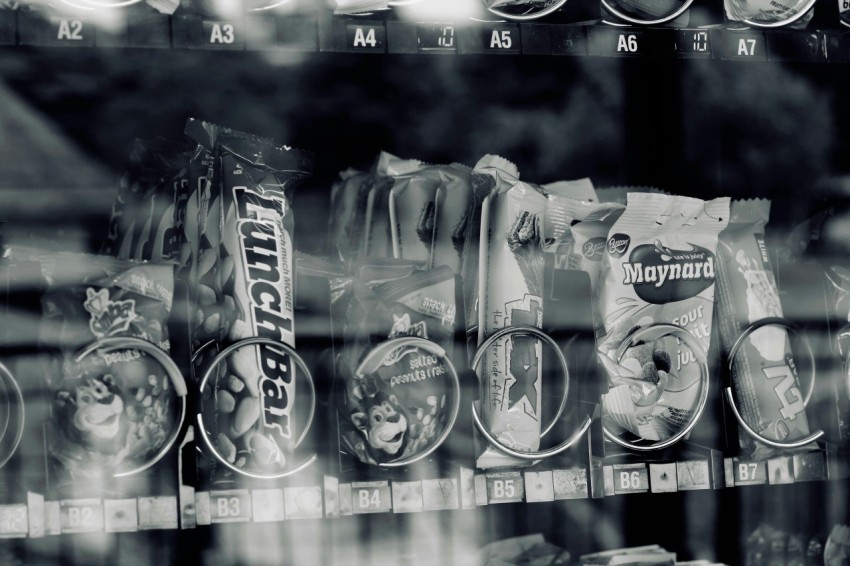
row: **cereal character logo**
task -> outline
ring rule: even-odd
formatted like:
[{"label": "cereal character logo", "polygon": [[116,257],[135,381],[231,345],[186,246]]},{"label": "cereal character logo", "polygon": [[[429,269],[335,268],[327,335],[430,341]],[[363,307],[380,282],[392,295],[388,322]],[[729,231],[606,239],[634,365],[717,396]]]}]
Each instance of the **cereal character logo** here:
[{"label": "cereal character logo", "polygon": [[715,280],[715,258],[712,251],[692,244],[690,250],[678,250],[667,247],[657,240],[652,244],[646,244],[635,247],[629,257],[629,261],[623,263],[623,285],[632,285],[640,300],[653,304],[664,304],[692,298],[711,286]]},{"label": "cereal character logo", "polygon": [[92,288],[86,288],[87,299],[84,303],[84,307],[91,315],[89,323],[90,330],[96,337],[101,338],[126,332],[131,324],[138,318],[135,309],[135,301],[131,299],[114,301],[110,300],[108,288],[97,291]]},{"label": "cereal character logo", "polygon": [[628,250],[631,242],[631,238],[629,235],[621,233],[615,233],[607,240],[607,248],[609,255],[618,258],[622,257]]},{"label": "cereal character logo", "polygon": [[581,253],[584,258],[593,261],[601,261],[603,253],[606,248],[606,240],[604,237],[590,238],[582,247]]},{"label": "cereal character logo", "polygon": [[55,400],[56,419],[63,433],[75,443],[108,454],[123,454],[127,451],[126,438],[122,433],[127,426],[123,415],[125,403],[113,376],[109,375],[81,380],[72,387],[58,391]]},{"label": "cereal character logo", "polygon": [[[518,405],[525,399],[530,407],[529,415],[536,416],[537,412],[537,380],[539,375],[538,354],[538,342],[536,338],[530,336],[512,335],[510,339],[510,347],[507,352],[509,372],[516,381],[508,387],[508,410]],[[506,304],[506,311],[509,315],[506,324],[513,325],[527,325],[540,327],[542,323],[542,311],[540,298],[532,295],[525,295],[522,300]]]},{"label": "cereal character logo", "polygon": [[371,458],[378,463],[384,463],[399,457],[404,451],[407,444],[408,418],[397,397],[393,394],[388,395],[382,391],[378,391],[373,395],[365,395],[361,387],[355,386],[351,392],[352,399],[356,404],[350,414],[351,423],[363,436],[366,443],[364,447]]},{"label": "cereal character logo", "polygon": [[394,338],[402,336],[412,336],[428,338],[427,327],[425,321],[420,321],[412,325],[409,313],[405,313],[400,316],[393,313],[393,324],[390,332],[388,338]]}]

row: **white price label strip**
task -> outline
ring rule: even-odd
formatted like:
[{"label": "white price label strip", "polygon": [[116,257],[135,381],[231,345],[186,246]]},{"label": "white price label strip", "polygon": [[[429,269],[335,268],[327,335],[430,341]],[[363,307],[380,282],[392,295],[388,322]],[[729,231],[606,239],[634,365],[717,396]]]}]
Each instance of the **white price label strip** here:
[{"label": "white price label strip", "polygon": [[45,536],[45,503],[43,495],[31,492],[27,493],[27,501],[29,524],[29,538],[40,538]]},{"label": "white price label strip", "polygon": [[157,496],[153,497],[138,497],[138,525],[140,530],[169,529],[178,529],[178,502],[176,496]]},{"label": "white price label strip", "polygon": [[555,500],[580,499],[588,498],[588,477],[586,468],[574,468],[570,469],[552,470],[553,478],[554,496]]},{"label": "white price label strip", "polygon": [[524,475],[527,502],[545,502],[554,501],[555,495],[554,490],[553,475],[552,471],[547,471],[535,472],[527,471]]},{"label": "white price label strip", "polygon": [[28,510],[26,504],[15,504],[13,505],[0,505],[0,538],[22,538],[27,536],[29,531],[28,522]]},{"label": "white price label strip", "polygon": [[284,497],[283,490],[278,488],[271,489],[256,489],[251,491],[254,522],[276,522],[283,521],[285,517],[284,508]]},{"label": "white price label strip", "polygon": [[406,482],[394,481],[392,484],[393,513],[403,513],[418,512],[423,510],[423,486],[421,481],[414,481]]},{"label": "white price label strip", "polygon": [[104,500],[104,526],[106,532],[131,532],[138,531],[139,527],[139,520],[137,503],[136,499],[130,498],[128,499],[110,499]]},{"label": "white price label strip", "polygon": [[458,509],[459,486],[457,478],[444,478],[436,479],[422,480],[423,500],[423,506],[424,510],[437,510]]},{"label": "white price label strip", "polygon": [[322,500],[322,488],[319,486],[307,486],[303,487],[288,487],[284,488],[286,519],[297,519],[320,518],[323,516]]}]

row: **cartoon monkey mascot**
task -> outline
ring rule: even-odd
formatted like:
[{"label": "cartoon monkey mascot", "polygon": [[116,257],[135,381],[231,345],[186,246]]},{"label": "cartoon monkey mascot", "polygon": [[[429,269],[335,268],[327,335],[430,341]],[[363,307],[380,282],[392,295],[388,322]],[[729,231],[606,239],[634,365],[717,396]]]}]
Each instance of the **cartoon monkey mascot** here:
[{"label": "cartoon monkey mascot", "polygon": [[350,393],[352,401],[356,401],[356,405],[350,414],[351,423],[365,438],[365,448],[368,455],[377,463],[385,463],[401,457],[408,443],[408,417],[395,395],[378,391],[373,395],[364,395],[361,386],[355,386]]}]

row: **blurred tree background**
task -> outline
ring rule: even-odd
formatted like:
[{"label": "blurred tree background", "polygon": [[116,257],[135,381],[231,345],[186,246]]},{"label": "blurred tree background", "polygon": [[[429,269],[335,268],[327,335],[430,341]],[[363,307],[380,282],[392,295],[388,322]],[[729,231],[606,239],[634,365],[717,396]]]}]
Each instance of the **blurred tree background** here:
[{"label": "blurred tree background", "polygon": [[[348,166],[367,168],[380,150],[437,163],[460,161],[472,165],[484,153],[498,153],[516,162],[525,180],[544,182],[588,176],[598,185],[651,184],[673,192],[697,196],[783,196],[806,193],[847,170],[848,116],[841,104],[849,86],[842,69],[834,65],[791,66],[710,61],[661,61],[555,57],[379,56],[167,50],[53,49],[7,48],[0,52],[0,77],[29,107],[59,129],[65,137],[117,179],[134,138],[160,136],[179,138],[186,118],[193,116],[275,138],[281,142],[312,150],[320,157],[318,173],[296,202],[300,215],[316,209],[318,219],[336,172]],[[51,171],[51,164],[34,159],[27,166]],[[2,145],[20,141],[4,135]],[[104,194],[105,211],[113,195]]]}]

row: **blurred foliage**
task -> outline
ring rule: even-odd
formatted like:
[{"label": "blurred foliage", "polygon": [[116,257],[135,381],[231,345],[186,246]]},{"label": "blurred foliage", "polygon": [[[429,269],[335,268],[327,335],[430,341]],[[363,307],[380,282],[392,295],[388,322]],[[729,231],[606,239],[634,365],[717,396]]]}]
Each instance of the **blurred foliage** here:
[{"label": "blurred foliage", "polygon": [[700,61],[659,62],[593,58],[369,56],[338,54],[264,54],[173,50],[39,49],[16,48],[0,52],[0,77],[59,126],[70,138],[116,173],[120,171],[134,137],[180,136],[186,117],[195,116],[264,135],[317,152],[321,165],[314,185],[327,189],[337,171],[347,166],[368,167],[380,149],[433,162],[461,161],[472,165],[484,153],[499,153],[516,162],[526,180],[543,182],[589,175],[597,184],[654,184],[674,192],[703,196],[782,196],[810,190],[820,179],[846,172],[847,112],[838,103],[847,94],[848,80],[833,66],[788,66]]}]

